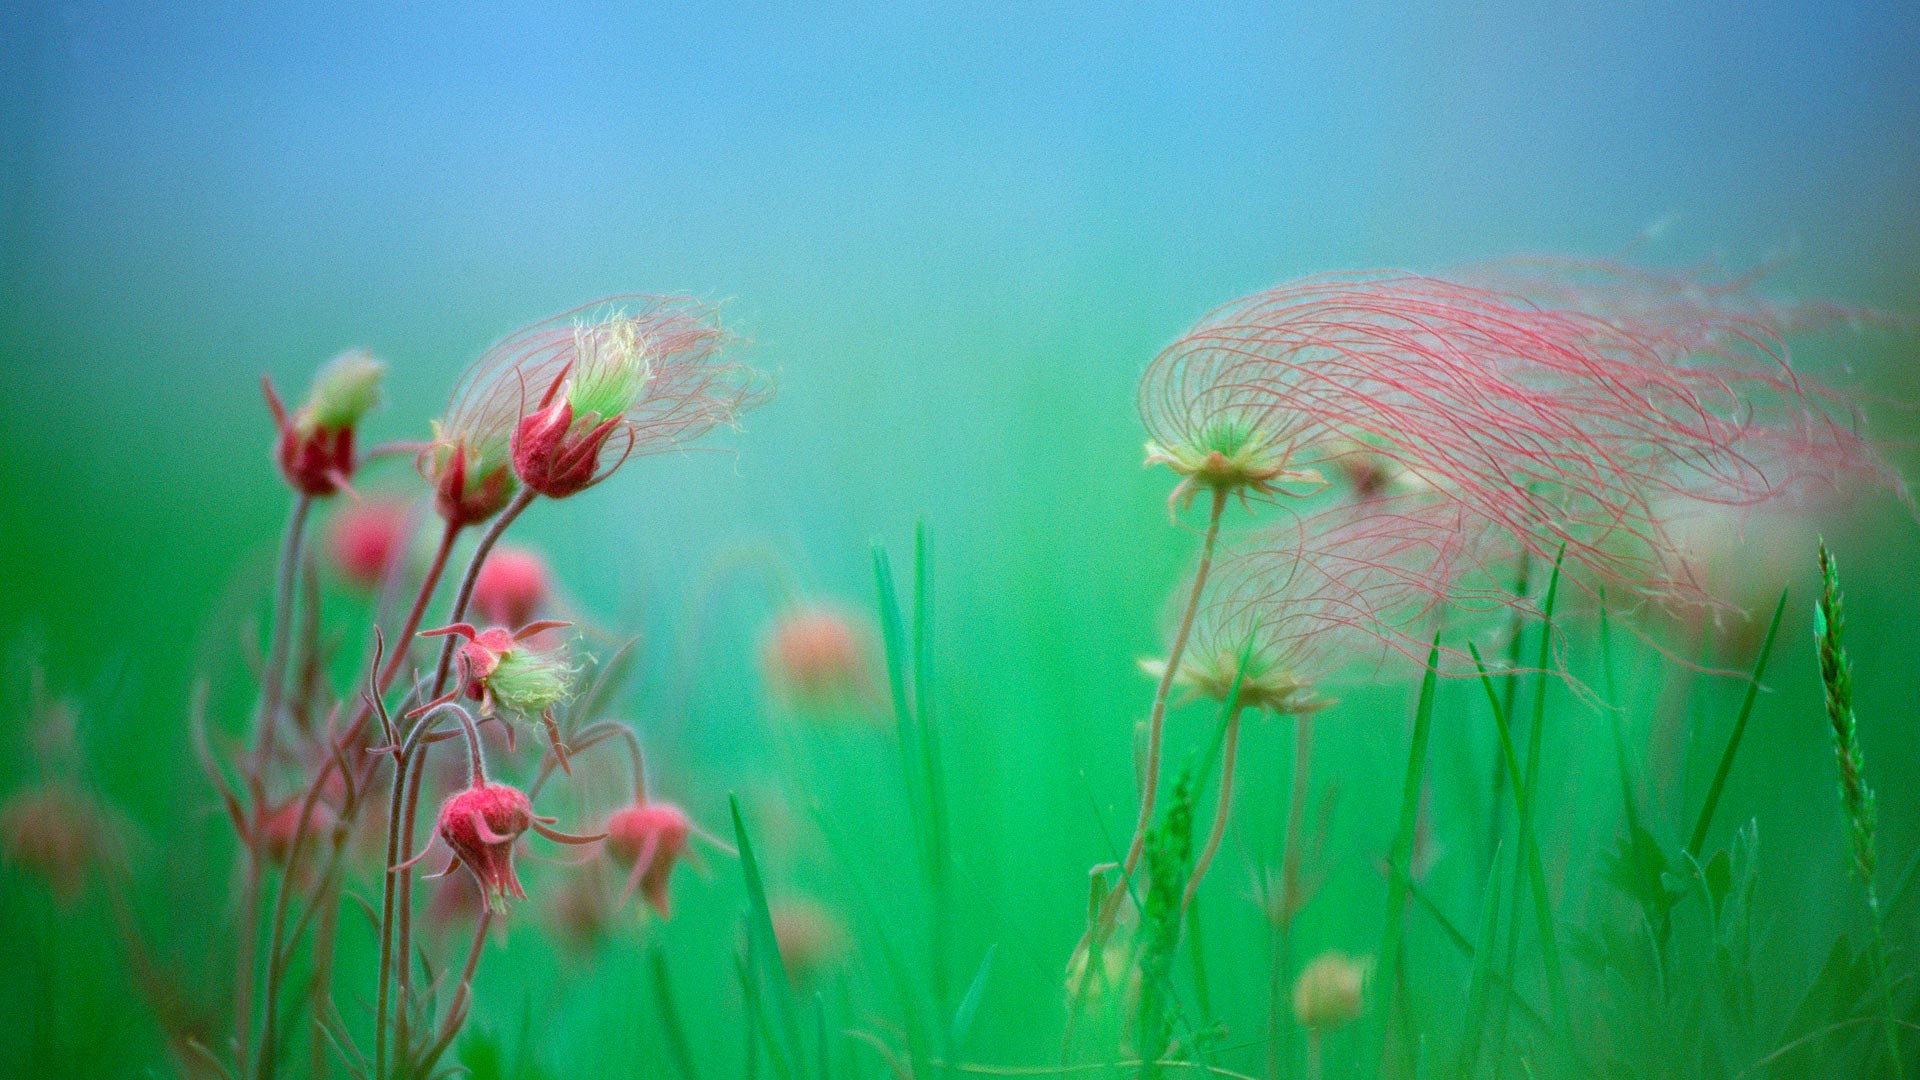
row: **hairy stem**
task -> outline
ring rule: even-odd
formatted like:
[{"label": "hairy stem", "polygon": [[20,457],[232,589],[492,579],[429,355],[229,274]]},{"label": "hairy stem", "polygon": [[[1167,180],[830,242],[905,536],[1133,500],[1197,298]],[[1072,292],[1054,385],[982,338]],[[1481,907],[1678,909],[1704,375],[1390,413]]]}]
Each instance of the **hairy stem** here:
[{"label": "hairy stem", "polygon": [[1208,838],[1193,868],[1183,894],[1178,917],[1184,919],[1195,897],[1197,890],[1222,842],[1231,808],[1235,765],[1241,713],[1241,707],[1236,703],[1228,716],[1223,742],[1220,790],[1215,815]]},{"label": "hairy stem", "polygon": [[[463,577],[447,620],[450,624],[460,621],[464,616],[479,574],[492,549],[509,526],[537,497],[530,489],[522,489],[495,519],[476,547]],[[444,691],[451,669],[457,638],[449,636],[443,646],[431,695],[436,698]]]},{"label": "hairy stem", "polygon": [[1140,811],[1118,883],[1102,908],[1100,923],[1110,924],[1121,898],[1125,895],[1143,852],[1155,805],[1161,761],[1162,739],[1167,702],[1187,643],[1211,567],[1220,524],[1228,497],[1225,488],[1215,488],[1200,558],[1166,662],[1166,666],[1157,685],[1148,724],[1147,760],[1142,787]]},{"label": "hairy stem", "polygon": [[[260,711],[256,719],[256,750],[248,778],[251,812],[256,828],[266,811],[266,773],[274,752],[289,649],[295,587],[304,536],[314,499],[305,493],[296,497],[285,532],[277,566],[272,627],[263,679]],[[234,1033],[242,1046],[252,1038],[252,1011],[264,869],[258,836],[242,836],[246,851],[234,1015]]]}]

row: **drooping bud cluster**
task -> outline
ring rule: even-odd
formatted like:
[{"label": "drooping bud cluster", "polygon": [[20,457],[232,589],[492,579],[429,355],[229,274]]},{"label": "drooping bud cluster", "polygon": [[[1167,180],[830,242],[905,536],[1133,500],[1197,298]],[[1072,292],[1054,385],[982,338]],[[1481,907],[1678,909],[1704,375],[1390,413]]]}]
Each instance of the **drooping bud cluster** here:
[{"label": "drooping bud cluster", "polygon": [[384,367],[365,351],[348,351],[331,360],[317,375],[305,404],[289,415],[269,382],[263,385],[279,431],[275,457],[288,483],[306,496],[325,497],[350,486],[356,463],[354,452],[355,429],[362,418],[376,405]]}]

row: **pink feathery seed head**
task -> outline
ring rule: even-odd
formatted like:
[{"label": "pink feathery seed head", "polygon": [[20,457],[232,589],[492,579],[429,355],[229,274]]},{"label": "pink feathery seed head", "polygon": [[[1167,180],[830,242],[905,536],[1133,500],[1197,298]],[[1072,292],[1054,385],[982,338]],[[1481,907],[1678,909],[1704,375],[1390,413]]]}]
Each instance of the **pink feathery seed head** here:
[{"label": "pink feathery seed head", "polygon": [[1212,482],[1190,468],[1203,451],[1255,448],[1271,470],[1336,471],[1363,445],[1368,469],[1415,477],[1431,499],[1458,507],[1544,564],[1563,551],[1570,578],[1627,591],[1687,588],[1657,572],[1670,559],[1651,503],[1665,493],[1711,491],[1719,501],[1749,505],[1775,497],[1790,478],[1766,463],[1797,462],[1796,472],[1818,478],[1877,471],[1857,436],[1824,415],[1818,396],[1784,366],[1781,349],[1721,350],[1680,363],[1672,343],[1683,335],[1609,322],[1584,312],[1544,308],[1507,294],[1430,277],[1348,274],[1309,278],[1224,306],[1154,360],[1141,384],[1141,413],[1155,444],[1193,481]]},{"label": "pink feathery seed head", "polygon": [[489,463],[501,448],[518,479],[538,494],[561,499],[598,483],[629,457],[671,450],[734,418],[769,395],[763,375],[724,358],[732,337],[718,325],[713,308],[685,297],[612,297],[550,318],[516,332],[489,349],[466,374],[444,429],[455,434],[470,428]]},{"label": "pink feathery seed head", "polygon": [[410,508],[404,501],[385,498],[369,498],[348,502],[334,515],[329,529],[328,558],[337,573],[347,582],[359,589],[372,590],[384,582],[403,557],[410,537]]},{"label": "pink feathery seed head", "polygon": [[651,908],[663,919],[670,917],[670,878],[677,861],[686,853],[688,841],[693,831],[691,819],[679,808],[667,803],[642,801],[611,814],[605,829],[607,836],[605,850],[610,860],[630,873],[621,904],[637,889]]},{"label": "pink feathery seed head", "polygon": [[490,909],[503,913],[507,898],[526,899],[513,864],[513,847],[518,838],[535,824],[530,802],[521,791],[505,784],[481,784],[453,794],[443,803],[435,831],[454,853],[455,859],[469,869],[480,884]]},{"label": "pink feathery seed head", "polygon": [[770,685],[781,698],[799,704],[830,704],[850,701],[862,695],[868,685],[866,631],[853,616],[835,607],[816,603],[793,608],[780,614],[769,629],[762,651],[763,668]]},{"label": "pink feathery seed head", "polygon": [[307,496],[324,497],[349,487],[355,467],[354,444],[355,427],[377,402],[384,367],[367,352],[353,350],[336,357],[318,372],[306,402],[289,414],[270,381],[263,379],[263,388],[279,433],[274,456],[290,486]]},{"label": "pink feathery seed head", "polygon": [[520,625],[530,622],[549,601],[551,576],[545,561],[538,553],[529,549],[501,546],[491,553],[476,578],[472,600],[474,607],[486,621],[497,624]]},{"label": "pink feathery seed head", "polygon": [[1239,676],[1241,705],[1280,714],[1308,712],[1326,705],[1325,687],[1353,669],[1373,668],[1395,653],[1423,663],[1434,627],[1442,623],[1463,634],[1489,612],[1530,611],[1523,603],[1493,585],[1481,560],[1500,561],[1513,553],[1492,530],[1456,507],[1427,496],[1382,496],[1364,504],[1338,504],[1255,535],[1221,555],[1175,680],[1195,695],[1224,700]]},{"label": "pink feathery seed head", "polygon": [[45,879],[60,903],[69,904],[78,899],[88,872],[114,847],[107,817],[90,797],[68,783],[48,782],[19,791],[0,806],[0,845],[7,862]]}]

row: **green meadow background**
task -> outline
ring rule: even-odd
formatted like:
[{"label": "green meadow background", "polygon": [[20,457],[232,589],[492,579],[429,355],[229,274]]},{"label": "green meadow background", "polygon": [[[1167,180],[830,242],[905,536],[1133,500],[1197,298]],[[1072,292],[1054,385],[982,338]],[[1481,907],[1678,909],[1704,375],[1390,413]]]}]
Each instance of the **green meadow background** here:
[{"label": "green meadow background", "polygon": [[[513,532],[549,555],[570,605],[609,634],[639,636],[640,668],[621,708],[647,739],[656,786],[724,835],[728,792],[740,793],[776,891],[826,902],[852,927],[854,952],[815,987],[836,1025],[891,1033],[903,1009],[878,943],[931,970],[896,750],[886,727],[794,728],[764,702],[756,650],[778,599],[756,568],[772,557],[811,595],[872,611],[872,543],[908,568],[917,521],[932,540],[935,708],[952,811],[951,981],[964,986],[993,947],[970,1055],[1004,1065],[1057,1060],[1066,958],[1083,925],[1087,867],[1110,858],[1132,822],[1132,737],[1153,689],[1135,662],[1161,648],[1164,613],[1198,538],[1167,519],[1168,475],[1142,469],[1134,383],[1151,356],[1214,304],[1306,272],[1377,266],[1427,271],[1518,251],[1631,256],[1660,266],[1780,264],[1762,290],[1920,314],[1920,16],[1901,4],[1670,4],[1568,12],[1516,3],[1319,7],[855,5],[812,11],[738,5],[176,6],[117,2],[8,5],[0,45],[0,706],[0,787],[28,783],[32,670],[79,707],[91,782],[129,821],[143,919],[172,961],[212,988],[225,974],[204,957],[234,896],[227,835],[185,739],[189,685],[207,672],[233,732],[249,699],[236,646],[258,623],[287,496],[271,464],[261,374],[293,393],[337,350],[369,347],[392,371],[368,441],[422,437],[466,362],[512,328],[610,292],[687,292],[716,300],[779,395],[702,451],[638,461],[579,499],[536,507]],[[717,859],[713,877],[682,876],[671,923],[629,918],[593,958],[570,957],[547,940],[537,902],[565,868],[532,864],[529,903],[481,967],[475,1024],[535,1076],[666,1076],[647,950],[662,949],[707,1076],[737,1075],[746,1043],[733,961],[745,901],[737,864]],[[1813,664],[1809,549],[1713,838],[1757,820],[1767,985],[1797,995],[1842,931],[1864,941]],[[35,880],[0,870],[0,1074],[131,1077],[164,1064],[157,1034],[126,990],[98,894],[63,910]],[[1882,862],[1895,874],[1920,844],[1919,526],[1890,497],[1866,493],[1824,529],[1845,573],[1868,778],[1880,793]],[[1318,725],[1315,790],[1338,789],[1320,891],[1296,931],[1303,953],[1377,946],[1416,679],[1405,664],[1344,686]],[[1251,898],[1254,869],[1277,858],[1291,745],[1286,725],[1251,725],[1236,823],[1203,897],[1207,975],[1231,1046],[1264,1032],[1265,923]],[[1611,733],[1603,715],[1562,693],[1553,701],[1541,833],[1563,927],[1620,917],[1591,864],[1619,827]],[[1493,732],[1477,684],[1442,680],[1431,752],[1432,895],[1471,934],[1484,881]],[[1693,718],[1679,753],[1638,762],[1680,840],[1736,710],[1742,683],[1678,672],[1629,641],[1619,702],[1637,748],[1660,718]],[[1803,370],[1860,392],[1871,427],[1915,476],[1916,334],[1862,329],[1795,342]],[[1468,965],[1416,910],[1408,961],[1440,1026]],[[1331,1075],[1365,1074],[1359,1030],[1329,1040]],[[1175,761],[1210,734],[1211,710],[1174,714]],[[1920,897],[1889,922],[1897,954],[1912,972]],[[856,1041],[833,1042],[847,1075],[880,1076],[880,1061]],[[569,825],[610,805],[613,773],[596,798],[551,803]],[[369,473],[368,488],[409,490],[403,462]],[[1576,623],[1575,665],[1594,663],[1589,624]],[[346,634],[354,609],[334,595],[328,623]]]}]

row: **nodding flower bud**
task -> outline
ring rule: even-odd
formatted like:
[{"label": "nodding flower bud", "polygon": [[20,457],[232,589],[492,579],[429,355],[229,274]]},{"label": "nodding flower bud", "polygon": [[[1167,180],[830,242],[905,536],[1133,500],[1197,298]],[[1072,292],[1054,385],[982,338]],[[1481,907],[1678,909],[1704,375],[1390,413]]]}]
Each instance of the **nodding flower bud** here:
[{"label": "nodding flower bud", "polygon": [[79,897],[87,871],[111,845],[105,818],[93,801],[81,792],[65,784],[47,783],[18,792],[0,807],[0,843],[8,862],[44,878],[60,901],[67,904]]},{"label": "nodding flower bud", "polygon": [[852,702],[864,694],[868,686],[864,635],[853,618],[836,609],[824,606],[798,607],[779,616],[770,630],[763,651],[763,662],[769,684],[779,698],[796,704],[828,706]]},{"label": "nodding flower bud", "polygon": [[498,714],[512,721],[531,722],[538,718],[564,768],[567,758],[552,710],[568,698],[578,669],[569,663],[564,648],[544,649],[531,646],[527,640],[547,631],[571,625],[557,620],[528,623],[515,630],[495,626],[481,631],[466,622],[421,632],[421,636],[457,635],[465,639],[455,654],[460,673],[460,685],[439,698],[420,706],[410,715],[419,715],[464,693],[481,704],[483,717]]},{"label": "nodding flower bud", "polygon": [[443,803],[435,831],[453,852],[456,864],[464,864],[478,880],[490,911],[504,912],[507,898],[523,899],[527,898],[513,865],[513,845],[535,822],[529,798],[517,789],[503,784],[481,784],[453,794]]},{"label": "nodding flower bud", "polygon": [[402,558],[408,541],[409,509],[405,503],[390,499],[366,499],[342,506],[332,519],[327,553],[333,566],[344,580],[357,588],[368,590],[377,588]]},{"label": "nodding flower bud", "polygon": [[476,578],[472,600],[473,606],[487,622],[503,625],[521,625],[529,622],[548,601],[550,593],[550,575],[545,562],[538,553],[526,549],[501,547],[492,552]]},{"label": "nodding flower bud", "polygon": [[349,488],[355,467],[354,434],[357,424],[376,403],[384,367],[365,351],[349,351],[334,358],[318,372],[305,404],[289,415],[270,382],[262,384],[279,431],[275,457],[289,484],[305,495],[321,497]]},{"label": "nodding flower bud", "polygon": [[515,787],[481,781],[449,797],[442,805],[435,832],[447,845],[455,857],[445,873],[464,863],[479,883],[490,911],[504,913],[507,898],[527,898],[513,865],[513,844],[529,829],[557,842],[582,845],[603,839],[605,834],[579,836],[560,832],[549,827],[553,819],[534,814],[528,797]]},{"label": "nodding flower bud", "polygon": [[833,912],[812,900],[788,899],[775,904],[769,912],[777,949],[789,977],[796,982],[802,981],[841,959],[850,948],[850,936],[844,924]]},{"label": "nodding flower bud", "polygon": [[285,866],[296,838],[303,832],[308,843],[329,833],[338,819],[331,805],[317,799],[305,816],[305,828],[301,828],[304,798],[296,795],[263,811],[255,825],[255,843],[273,865]]},{"label": "nodding flower bud", "polygon": [[629,876],[620,901],[623,907],[637,888],[647,904],[663,919],[670,917],[669,879],[677,861],[687,850],[687,844],[693,828],[690,818],[676,806],[660,802],[640,802],[615,812],[607,821],[605,852],[615,864],[629,870]]},{"label": "nodding flower bud", "polygon": [[1328,951],[1315,958],[1302,970],[1295,983],[1293,995],[1293,1011],[1298,1024],[1309,1029],[1322,1030],[1343,1025],[1358,1017],[1363,1011],[1367,964],[1338,951]]}]

